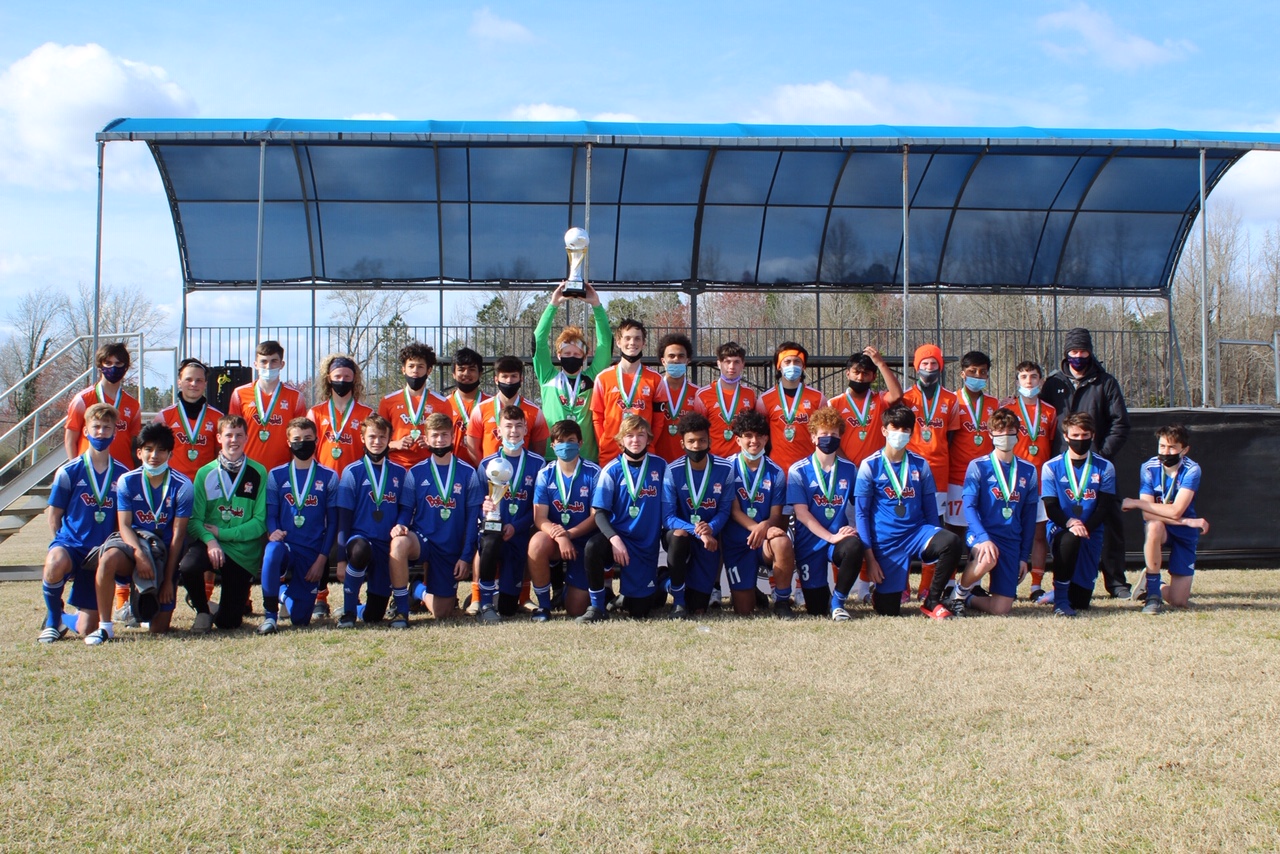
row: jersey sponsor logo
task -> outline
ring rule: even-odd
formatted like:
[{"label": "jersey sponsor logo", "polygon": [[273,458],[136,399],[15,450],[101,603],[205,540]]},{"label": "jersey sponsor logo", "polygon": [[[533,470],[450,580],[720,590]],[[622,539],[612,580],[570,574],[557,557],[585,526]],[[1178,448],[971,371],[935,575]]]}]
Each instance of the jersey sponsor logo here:
[{"label": "jersey sponsor logo", "polygon": [[452,498],[443,501],[438,495],[429,494],[424,496],[424,500],[428,507],[434,510],[449,509],[451,510],[456,508],[457,502]]},{"label": "jersey sponsor logo", "polygon": [[[1003,501],[1004,497],[1003,493],[998,486],[993,486],[990,490],[992,498],[997,501]],[[1021,501],[1022,495],[1021,491],[1016,490],[1011,494],[1009,499],[1010,503],[1017,503]],[[1020,485],[1025,487],[1025,483]]]},{"label": "jersey sponsor logo", "polygon": [[[703,500],[699,506],[699,509],[716,510],[718,503],[714,498],[708,497]],[[693,510],[694,503],[692,497],[688,497],[684,498],[687,509]]]},{"label": "jersey sponsor logo", "polygon": [[221,514],[229,511],[232,518],[241,519],[245,516],[244,508],[233,505],[229,506],[222,504],[216,505],[216,510]]},{"label": "jersey sponsor logo", "polygon": [[340,434],[336,434],[331,430],[325,430],[325,441],[331,444],[351,445],[355,442],[352,434],[346,431]]},{"label": "jersey sponsor logo", "polygon": [[[896,500],[898,496],[891,486],[886,483],[881,489],[883,494],[888,499]],[[918,495],[915,487],[907,486],[902,493],[902,498],[914,498]]]},{"label": "jersey sponsor logo", "polygon": [[639,489],[637,493],[637,498],[648,497],[657,497],[658,493],[657,487],[653,486],[647,486]]},{"label": "jersey sponsor logo", "polygon": [[[318,506],[318,500],[316,495],[309,493],[304,503],[304,507],[314,507]],[[294,495],[290,491],[284,495],[286,503],[292,505],[296,505],[296,500]]]},{"label": "jersey sponsor logo", "polygon": [[983,429],[982,425],[975,425],[971,420],[964,420],[961,424],[962,428],[969,432],[976,433]]},{"label": "jersey sponsor logo", "polygon": [[163,511],[157,516],[152,513],[149,509],[139,509],[134,511],[134,516],[140,525],[154,525],[161,526],[167,523],[169,518],[169,514]]},{"label": "jersey sponsor logo", "polygon": [[[92,494],[83,491],[79,496],[83,504],[88,507],[94,508],[99,507]],[[102,507],[104,510],[114,506],[114,498],[110,495],[106,495]],[[82,481],[76,486],[86,486]]]},{"label": "jersey sponsor logo", "polygon": [[572,501],[567,504],[557,498],[551,500],[551,505],[557,513],[587,513],[587,508],[586,503],[581,501]]},{"label": "jersey sponsor logo", "polygon": [[844,505],[844,496],[841,494],[835,494],[829,502],[820,492],[811,493],[810,499],[816,506],[833,506],[838,507]]},{"label": "jersey sponsor logo", "polygon": [[[203,430],[198,434],[194,443],[189,440],[185,433],[180,430],[175,435],[175,439],[178,444],[185,445],[192,445],[200,447],[204,447],[210,444],[210,437]],[[170,425],[171,429],[178,429],[176,425]]]}]

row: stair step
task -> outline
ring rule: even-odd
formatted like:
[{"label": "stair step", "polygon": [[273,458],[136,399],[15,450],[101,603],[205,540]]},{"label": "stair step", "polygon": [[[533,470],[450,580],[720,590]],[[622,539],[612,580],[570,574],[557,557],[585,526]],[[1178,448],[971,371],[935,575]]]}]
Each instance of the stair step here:
[{"label": "stair step", "polygon": [[48,502],[47,496],[36,495],[29,493],[20,497],[3,510],[6,515],[13,515],[31,518],[44,512]]},{"label": "stair step", "polygon": [[7,537],[17,534],[30,520],[30,518],[16,515],[0,515],[0,536]]},{"label": "stair step", "polygon": [[10,566],[0,567],[0,582],[7,581],[31,581],[40,580],[43,576],[43,567],[30,565],[22,566]]}]

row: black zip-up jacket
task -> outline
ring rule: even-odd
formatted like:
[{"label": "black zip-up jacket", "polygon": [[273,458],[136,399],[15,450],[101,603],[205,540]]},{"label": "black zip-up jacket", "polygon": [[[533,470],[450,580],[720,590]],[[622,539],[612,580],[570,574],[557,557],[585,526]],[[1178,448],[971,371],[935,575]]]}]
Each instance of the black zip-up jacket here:
[{"label": "black zip-up jacket", "polygon": [[1058,454],[1063,446],[1062,423],[1067,415],[1078,412],[1089,412],[1095,423],[1094,451],[1106,459],[1113,460],[1127,440],[1130,430],[1130,422],[1122,391],[1117,380],[1104,369],[1094,357],[1085,376],[1078,379],[1072,376],[1066,360],[1062,361],[1060,368],[1046,379],[1041,392],[1041,398],[1056,408],[1058,415],[1058,429],[1053,440],[1053,453]]}]

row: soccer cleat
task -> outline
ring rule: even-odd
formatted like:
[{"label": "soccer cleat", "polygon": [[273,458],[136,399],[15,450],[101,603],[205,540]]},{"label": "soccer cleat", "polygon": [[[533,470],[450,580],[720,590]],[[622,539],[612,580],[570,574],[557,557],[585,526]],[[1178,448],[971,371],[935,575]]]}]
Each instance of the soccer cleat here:
[{"label": "soccer cleat", "polygon": [[1131,601],[1138,602],[1146,602],[1148,595],[1144,585],[1140,586],[1141,587],[1135,586],[1132,590]]},{"label": "soccer cleat", "polygon": [[1053,617],[1067,617],[1074,618],[1078,616],[1077,611],[1066,601],[1054,602]]},{"label": "soccer cleat", "polygon": [[344,613],[339,619],[336,625],[337,629],[354,629],[356,626],[356,615],[349,613]]},{"label": "soccer cleat", "polygon": [[191,628],[192,634],[207,634],[211,629],[213,624],[212,619],[212,615],[208,612],[197,613],[194,619]]},{"label": "soccer cleat", "polygon": [[122,606],[114,610],[113,615],[113,622],[118,623],[128,628],[140,628],[140,623],[134,615],[130,602],[126,601]]},{"label": "soccer cleat", "polygon": [[465,613],[470,616],[476,616],[481,612],[481,607],[478,600],[469,600],[466,605],[465,609]]},{"label": "soccer cleat", "polygon": [[774,616],[780,619],[787,620],[793,620],[797,617],[790,599],[775,601],[773,608]]},{"label": "soccer cleat", "polygon": [[603,609],[598,610],[593,606],[588,606],[585,612],[575,619],[575,623],[584,624],[601,622],[609,620],[608,611]]},{"label": "soccer cleat", "polygon": [[67,635],[69,631],[65,625],[47,626],[43,629],[38,637],[38,642],[45,644],[53,643],[61,639]]},{"label": "soccer cleat", "polygon": [[909,585],[902,591],[901,597],[901,604],[909,604],[911,597],[911,591]]},{"label": "soccer cleat", "polygon": [[935,620],[948,620],[953,618],[954,614],[949,610],[940,602],[934,601],[931,598],[926,600],[921,606],[921,614]]},{"label": "soccer cleat", "polygon": [[409,621],[407,616],[398,614],[390,623],[390,628],[397,630],[407,630],[409,627]]},{"label": "soccer cleat", "polygon": [[990,596],[990,593],[979,584],[972,588],[970,595],[982,598]]},{"label": "soccer cleat", "polygon": [[551,615],[550,610],[538,608],[533,611],[530,616],[532,622],[539,623],[544,623],[549,622]]},{"label": "soccer cleat", "polygon": [[269,616],[267,616],[257,630],[257,634],[262,635],[268,635],[275,634],[278,630],[277,619]]},{"label": "soccer cleat", "polygon": [[1142,609],[1142,614],[1155,615],[1163,613],[1164,609],[1162,598],[1156,597],[1149,597]]},{"label": "soccer cleat", "polygon": [[1036,600],[1036,604],[1051,606],[1055,603],[1055,591],[1050,589],[1048,590],[1044,590],[1041,596]]},{"label": "soccer cleat", "polygon": [[668,619],[673,620],[685,620],[691,618],[685,605],[673,605],[668,614]]},{"label": "soccer cleat", "polygon": [[1039,587],[1033,587],[1028,595],[1028,600],[1033,603],[1039,602],[1045,595],[1045,591]]},{"label": "soccer cleat", "polygon": [[86,645],[101,645],[113,639],[104,628],[99,628],[88,635],[85,639]]},{"label": "soccer cleat", "polygon": [[489,625],[495,625],[502,622],[502,618],[493,605],[486,605],[479,608],[477,617],[478,623]]},{"label": "soccer cleat", "polygon": [[836,606],[831,609],[830,615],[832,620],[836,622],[843,622],[851,620],[851,616],[847,610],[842,606]]},{"label": "soccer cleat", "polygon": [[1111,597],[1118,599],[1129,599],[1132,595],[1132,588],[1127,583],[1117,585],[1111,592]]},{"label": "soccer cleat", "polygon": [[327,602],[317,601],[314,606],[312,612],[312,620],[319,620],[326,619],[330,614],[330,609]]},{"label": "soccer cleat", "polygon": [[956,596],[952,596],[944,601],[941,605],[955,617],[963,617],[969,615],[967,603]]}]

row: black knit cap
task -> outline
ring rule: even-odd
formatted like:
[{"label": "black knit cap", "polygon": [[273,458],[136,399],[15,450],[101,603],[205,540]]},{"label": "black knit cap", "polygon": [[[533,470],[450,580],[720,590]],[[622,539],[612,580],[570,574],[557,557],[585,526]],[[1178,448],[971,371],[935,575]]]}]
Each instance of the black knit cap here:
[{"label": "black knit cap", "polygon": [[1082,349],[1087,351],[1092,355],[1093,349],[1091,335],[1088,329],[1081,327],[1077,327],[1069,330],[1065,336],[1064,354],[1075,349]]}]

